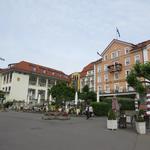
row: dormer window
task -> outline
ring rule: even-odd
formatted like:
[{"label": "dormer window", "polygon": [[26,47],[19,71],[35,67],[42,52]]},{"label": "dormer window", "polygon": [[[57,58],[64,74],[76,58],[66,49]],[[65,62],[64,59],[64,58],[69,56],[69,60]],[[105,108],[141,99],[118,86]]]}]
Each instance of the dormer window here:
[{"label": "dormer window", "polygon": [[32,71],[36,72],[34,71],[36,71],[36,67],[32,67]]},{"label": "dormer window", "polygon": [[46,72],[46,70],[43,70],[44,75]]}]

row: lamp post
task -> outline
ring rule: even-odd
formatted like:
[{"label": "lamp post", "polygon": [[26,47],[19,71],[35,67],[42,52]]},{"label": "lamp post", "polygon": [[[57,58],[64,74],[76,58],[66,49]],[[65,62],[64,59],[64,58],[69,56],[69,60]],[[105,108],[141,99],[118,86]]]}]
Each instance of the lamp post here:
[{"label": "lamp post", "polygon": [[1,57],[0,58],[1,61],[5,61],[5,59]]}]

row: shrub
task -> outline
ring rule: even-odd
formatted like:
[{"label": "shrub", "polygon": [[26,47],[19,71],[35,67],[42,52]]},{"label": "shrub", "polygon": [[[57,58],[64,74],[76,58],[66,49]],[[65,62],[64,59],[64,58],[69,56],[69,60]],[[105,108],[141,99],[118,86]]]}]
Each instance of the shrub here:
[{"label": "shrub", "polygon": [[135,119],[136,119],[137,122],[144,122],[145,121],[144,118],[144,110],[139,110],[138,114],[137,114]]},{"label": "shrub", "polygon": [[116,114],[111,108],[108,113],[108,120],[116,120]]},{"label": "shrub", "polygon": [[103,102],[97,103],[98,102],[93,102],[92,105],[94,112],[95,115],[98,116],[107,116],[108,112],[111,107],[111,105],[107,103]]},{"label": "shrub", "polygon": [[13,102],[7,102],[4,104],[4,108],[8,108],[13,105]]},{"label": "shrub", "polygon": [[120,110],[134,110],[135,108],[135,106],[134,101],[130,100],[119,100],[118,103],[119,103],[121,107],[120,106]]}]

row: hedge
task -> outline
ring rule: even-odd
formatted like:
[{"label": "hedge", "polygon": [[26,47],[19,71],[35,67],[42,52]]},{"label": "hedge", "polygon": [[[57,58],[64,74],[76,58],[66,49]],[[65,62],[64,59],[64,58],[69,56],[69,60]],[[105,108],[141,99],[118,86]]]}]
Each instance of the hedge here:
[{"label": "hedge", "polygon": [[134,101],[128,100],[120,100],[118,101],[120,105],[121,105],[120,110],[135,110],[135,106]]},{"label": "hedge", "polygon": [[[120,110],[134,110],[135,108],[134,100],[126,100],[121,98],[117,98],[118,100],[119,105],[120,103]],[[107,103],[111,105],[112,105],[112,99],[106,99],[102,101],[106,103]]]},{"label": "hedge", "polygon": [[94,102],[90,105],[92,105],[94,113],[96,116],[107,116],[108,114],[109,109],[110,111],[111,105],[108,103],[102,102],[96,103],[98,102]]}]

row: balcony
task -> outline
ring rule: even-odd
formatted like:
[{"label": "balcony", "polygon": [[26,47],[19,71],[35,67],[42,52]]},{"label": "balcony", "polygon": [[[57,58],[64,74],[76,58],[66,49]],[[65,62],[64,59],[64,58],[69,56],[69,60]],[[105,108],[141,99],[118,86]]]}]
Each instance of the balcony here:
[{"label": "balcony", "polygon": [[108,70],[110,73],[113,72],[121,71],[122,69],[122,64],[118,63],[114,63],[116,64],[110,65],[108,66]]},{"label": "balcony", "polygon": [[133,90],[130,90],[126,88],[121,88],[123,89],[114,89],[100,90],[99,92],[99,96],[107,96],[120,95],[126,95],[135,94],[137,93]]},{"label": "balcony", "polygon": [[29,81],[29,85],[36,85],[36,81]]}]

